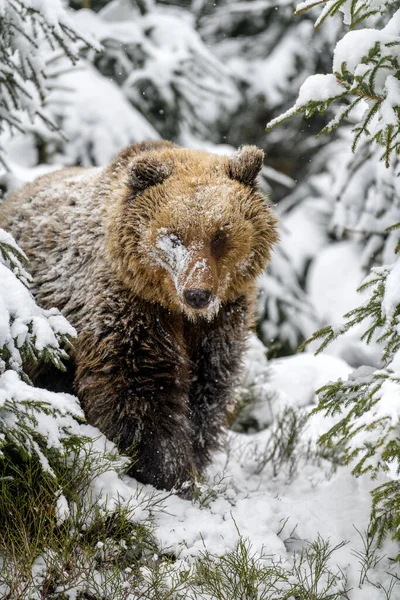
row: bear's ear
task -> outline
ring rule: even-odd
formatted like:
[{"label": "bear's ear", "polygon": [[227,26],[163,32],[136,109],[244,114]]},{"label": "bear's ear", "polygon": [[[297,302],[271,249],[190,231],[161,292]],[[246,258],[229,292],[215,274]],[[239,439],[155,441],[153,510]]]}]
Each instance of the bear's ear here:
[{"label": "bear's ear", "polygon": [[154,156],[147,156],[145,157],[139,157],[131,162],[129,169],[130,169],[130,184],[136,193],[138,194],[150,187],[162,183],[171,176],[173,169],[172,161],[164,160]]},{"label": "bear's ear", "polygon": [[242,147],[236,154],[228,159],[227,168],[228,176],[232,179],[236,180],[245,185],[253,186],[262,167],[264,158],[264,151],[255,146],[246,145]]}]

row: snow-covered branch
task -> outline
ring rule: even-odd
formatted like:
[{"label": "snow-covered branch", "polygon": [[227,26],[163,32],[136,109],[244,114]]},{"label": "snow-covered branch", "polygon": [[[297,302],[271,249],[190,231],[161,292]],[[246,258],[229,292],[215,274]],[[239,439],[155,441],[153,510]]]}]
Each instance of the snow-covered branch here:
[{"label": "snow-covered branch", "polygon": [[[35,118],[40,119],[45,127],[53,131],[58,131],[59,127],[45,106],[45,102],[51,78],[51,60],[60,54],[67,57],[73,64],[77,62],[81,47],[98,47],[93,40],[78,30],[64,8],[60,0],[45,3],[41,0],[1,0],[0,5],[0,137],[3,133],[24,132],[29,131]],[[7,168],[4,148],[0,141],[0,162]]]}]

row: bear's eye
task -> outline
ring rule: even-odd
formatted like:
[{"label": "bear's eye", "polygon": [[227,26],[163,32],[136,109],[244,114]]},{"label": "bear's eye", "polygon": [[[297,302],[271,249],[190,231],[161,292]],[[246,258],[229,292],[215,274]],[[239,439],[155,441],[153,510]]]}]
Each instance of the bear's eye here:
[{"label": "bear's eye", "polygon": [[212,252],[216,257],[220,257],[223,253],[225,248],[226,242],[226,235],[223,231],[219,231],[214,237],[211,242],[211,248]]}]

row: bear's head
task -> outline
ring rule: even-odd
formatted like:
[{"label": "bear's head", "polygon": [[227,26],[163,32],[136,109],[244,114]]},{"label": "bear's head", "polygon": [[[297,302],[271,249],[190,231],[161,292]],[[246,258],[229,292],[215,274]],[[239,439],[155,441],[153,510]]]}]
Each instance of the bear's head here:
[{"label": "bear's head", "polygon": [[263,162],[263,151],[253,146],[245,146],[232,157],[214,155],[206,152],[178,148],[173,145],[140,153],[125,163],[124,168],[116,170],[117,174],[110,188],[112,197],[108,210],[107,241],[116,275],[135,295],[147,300],[159,303],[170,310],[184,312],[191,320],[198,317],[213,318],[221,304],[247,294],[256,277],[262,272],[269,258],[273,244],[277,241],[277,223],[266,200],[258,189],[256,179]]}]

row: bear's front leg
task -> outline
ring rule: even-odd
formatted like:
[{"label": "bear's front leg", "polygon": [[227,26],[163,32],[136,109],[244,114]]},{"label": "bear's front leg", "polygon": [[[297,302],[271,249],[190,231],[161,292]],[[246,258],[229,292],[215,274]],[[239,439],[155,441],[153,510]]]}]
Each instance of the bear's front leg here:
[{"label": "bear's front leg", "polygon": [[189,479],[195,468],[193,449],[193,430],[189,418],[188,391],[189,387],[188,363],[181,337],[182,326],[163,310],[152,305],[135,306],[131,299],[124,300],[120,292],[117,298],[109,300],[96,309],[91,322],[81,333],[78,340],[77,357],[76,388],[83,405],[88,421],[99,428],[118,445],[120,451],[134,457],[134,463],[129,473],[142,482],[151,484],[162,489],[172,489]]},{"label": "bear's front leg", "polygon": [[201,472],[210,460],[210,453],[217,448],[221,439],[221,433],[226,421],[226,413],[227,405],[233,401],[233,390],[238,381],[242,358],[245,347],[248,331],[248,317],[249,311],[247,299],[241,298],[222,307],[216,317],[211,322],[197,322],[187,327],[187,331],[190,332],[188,346],[194,349],[191,359],[192,365],[192,380],[189,394],[191,417],[195,432],[194,443],[194,451],[197,470]]}]

